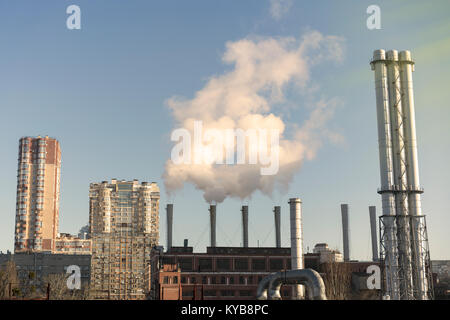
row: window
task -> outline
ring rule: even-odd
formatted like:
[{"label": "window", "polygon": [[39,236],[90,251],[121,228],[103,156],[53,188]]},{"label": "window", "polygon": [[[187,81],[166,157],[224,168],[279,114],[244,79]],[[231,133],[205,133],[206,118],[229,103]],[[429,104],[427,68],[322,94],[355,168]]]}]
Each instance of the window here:
[{"label": "window", "polygon": [[230,285],[234,284],[234,278],[232,275],[229,279],[229,283]]},{"label": "window", "polygon": [[252,270],[255,271],[265,271],[266,268],[265,259],[252,259]]},{"label": "window", "polygon": [[163,284],[168,284],[169,282],[169,277],[168,276],[164,276],[163,280]]},{"label": "window", "polygon": [[216,260],[217,270],[218,271],[230,271],[231,269],[231,259],[227,258],[219,258]]},{"label": "window", "polygon": [[241,276],[239,278],[239,284],[245,284],[245,277]]},{"label": "window", "polygon": [[187,297],[193,297],[193,293],[194,293],[192,289],[183,289],[182,296]]},{"label": "window", "polygon": [[203,276],[202,279],[202,284],[208,284],[208,280],[206,276]]},{"label": "window", "polygon": [[196,284],[196,277],[191,277],[190,282],[192,284]]},{"label": "window", "polygon": [[175,284],[178,284],[178,277],[176,276],[173,277],[173,282],[171,283]]},{"label": "window", "polygon": [[180,267],[182,272],[186,272],[193,271],[193,263],[192,258],[178,258],[178,263]]},{"label": "window", "polygon": [[270,271],[278,271],[283,269],[283,259],[270,259],[269,261],[269,265]]},{"label": "window", "polygon": [[226,279],[226,277],[225,276],[221,276],[220,279],[220,284],[227,284]]},{"label": "window", "polygon": [[240,292],[239,290],[239,295],[243,297],[247,297],[252,296],[252,291],[250,290],[241,290]]},{"label": "window", "polygon": [[248,259],[246,258],[236,258],[235,261],[235,270],[238,271],[248,271]]},{"label": "window", "polygon": [[174,257],[163,257],[162,260],[162,264],[165,265],[170,264],[174,264],[175,262]]},{"label": "window", "polygon": [[199,271],[212,271],[212,259],[210,258],[200,258],[199,261]]},{"label": "window", "polygon": [[212,297],[216,296],[216,291],[212,290],[204,290],[203,295],[205,296]]},{"label": "window", "polygon": [[222,297],[234,297],[234,292],[231,290],[221,290],[220,292]]}]

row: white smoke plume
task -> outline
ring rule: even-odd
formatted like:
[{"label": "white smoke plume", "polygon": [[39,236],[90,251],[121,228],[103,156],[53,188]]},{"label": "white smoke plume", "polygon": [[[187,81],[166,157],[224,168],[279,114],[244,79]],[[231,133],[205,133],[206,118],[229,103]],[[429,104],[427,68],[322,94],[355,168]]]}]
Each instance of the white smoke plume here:
[{"label": "white smoke plume", "polygon": [[311,30],[300,39],[290,38],[272,38],[244,39],[234,42],[228,42],[223,57],[224,63],[234,66],[231,70],[219,76],[212,77],[201,90],[197,91],[192,99],[170,98],[167,102],[177,126],[192,131],[194,121],[201,120],[204,128],[224,129],[237,128],[245,130],[254,128],[278,129],[280,133],[279,150],[279,170],[277,174],[268,176],[260,175],[260,164],[219,165],[215,164],[174,164],[170,159],[166,162],[165,171],[163,175],[166,191],[170,194],[183,187],[184,183],[191,183],[198,189],[202,190],[205,201],[221,203],[227,196],[243,199],[249,198],[257,189],[270,197],[275,190],[286,193],[295,173],[299,170],[304,160],[313,159],[324,138],[337,139],[326,127],[326,123],[333,115],[337,99],[323,100],[302,107],[310,111],[310,116],[287,137],[285,131],[288,122],[273,113],[274,105],[285,102],[285,93],[287,85],[291,85],[306,93],[309,89],[311,67],[328,60],[339,61],[343,58],[343,50],[342,39],[334,36],[325,36],[318,32]]}]

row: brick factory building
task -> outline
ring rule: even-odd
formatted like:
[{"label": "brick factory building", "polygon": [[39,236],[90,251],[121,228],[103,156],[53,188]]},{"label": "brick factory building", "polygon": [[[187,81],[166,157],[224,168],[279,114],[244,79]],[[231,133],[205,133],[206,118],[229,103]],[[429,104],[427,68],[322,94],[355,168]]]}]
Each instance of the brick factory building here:
[{"label": "brick factory building", "polygon": [[[157,247],[152,250],[151,261],[151,266],[147,273],[146,282],[148,286],[147,290],[149,299],[174,300],[223,300],[227,299],[248,300],[256,299],[256,292],[259,281],[271,273],[291,269],[291,253],[290,248],[277,248],[269,247],[265,248],[219,247],[208,247],[206,253],[193,253],[193,247],[173,247],[167,252],[163,252],[161,247]],[[320,258],[319,254],[312,253],[305,255],[305,267],[316,269]],[[281,292],[283,299],[290,299],[292,292],[291,286],[284,286]]]}]

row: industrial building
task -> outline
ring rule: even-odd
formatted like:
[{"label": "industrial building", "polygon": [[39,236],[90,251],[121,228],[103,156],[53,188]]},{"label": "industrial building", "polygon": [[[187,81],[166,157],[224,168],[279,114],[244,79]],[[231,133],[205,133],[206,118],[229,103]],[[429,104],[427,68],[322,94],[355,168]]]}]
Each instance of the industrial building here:
[{"label": "industrial building", "polygon": [[33,281],[33,285],[39,287],[43,285],[46,277],[52,274],[66,274],[67,268],[72,265],[80,266],[80,277],[82,287],[89,284],[90,276],[90,272],[91,256],[84,254],[54,254],[42,252],[24,253],[17,253],[13,254],[9,252],[7,253],[0,253],[0,267],[4,267],[8,261],[12,261],[15,263],[19,280],[24,281],[30,279],[30,273],[34,274]]},{"label": "industrial building", "polygon": [[145,299],[145,289],[144,276],[146,268],[150,262],[151,249],[159,243],[159,203],[160,195],[159,188],[156,183],[152,183],[133,181],[118,181],[114,178],[111,182],[93,183],[90,186],[90,228],[89,232],[92,242],[91,283],[92,295],[94,299]]},{"label": "industrial building", "polygon": [[[281,247],[280,219],[281,211],[279,206],[274,207],[275,235],[274,247],[248,247],[248,224],[249,210],[248,206],[241,206],[243,247],[221,247],[216,244],[216,225],[217,205],[211,205],[209,209],[210,217],[210,246],[206,247],[206,252],[197,253],[193,252],[193,248],[188,246],[188,240],[184,240],[184,247],[172,246],[174,204],[167,204],[167,251],[162,247],[154,247],[151,254],[151,263],[147,268],[145,282],[147,286],[146,291],[148,299],[165,300],[225,300],[229,299],[246,300],[253,300],[258,298],[257,289],[262,280],[268,276],[281,271],[309,269],[315,270],[326,277],[323,266],[327,264],[345,264],[349,279],[349,291],[367,291],[366,281],[369,276],[366,272],[367,266],[377,264],[371,261],[367,262],[349,261],[343,263],[343,256],[339,251],[330,249],[326,243],[320,243],[315,246],[312,253],[304,253],[302,247],[301,201],[297,198],[289,199],[290,209],[291,233],[291,247],[285,248]],[[283,286],[279,294],[282,299],[303,299],[305,295],[304,288],[291,283]]]},{"label": "industrial building", "polygon": [[[194,253],[192,247],[173,247],[167,252],[162,252],[161,248],[155,248],[152,252],[151,267],[151,282],[148,294],[151,299],[171,300],[176,299],[190,300],[227,299],[255,299],[257,286],[260,280],[272,272],[291,269],[290,248],[208,247],[206,253]],[[287,286],[283,291],[284,298],[290,298],[292,291]]]}]

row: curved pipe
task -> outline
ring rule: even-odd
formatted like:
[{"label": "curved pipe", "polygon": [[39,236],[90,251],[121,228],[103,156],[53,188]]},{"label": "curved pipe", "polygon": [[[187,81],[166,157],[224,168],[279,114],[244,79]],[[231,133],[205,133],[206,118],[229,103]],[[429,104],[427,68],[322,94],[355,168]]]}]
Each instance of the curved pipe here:
[{"label": "curved pipe", "polygon": [[325,285],[319,273],[311,269],[301,269],[297,270],[283,271],[271,274],[262,280],[259,284],[257,291],[257,300],[264,300],[268,299],[281,300],[280,289],[283,284],[299,284],[307,286],[308,298],[311,300],[327,300],[325,292]]},{"label": "curved pipe", "polygon": [[272,273],[261,280],[258,285],[257,290],[257,295],[256,295],[258,300],[267,300],[268,298],[267,293],[270,282],[272,279],[272,277],[277,273]]}]

